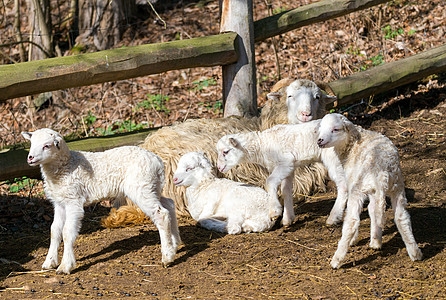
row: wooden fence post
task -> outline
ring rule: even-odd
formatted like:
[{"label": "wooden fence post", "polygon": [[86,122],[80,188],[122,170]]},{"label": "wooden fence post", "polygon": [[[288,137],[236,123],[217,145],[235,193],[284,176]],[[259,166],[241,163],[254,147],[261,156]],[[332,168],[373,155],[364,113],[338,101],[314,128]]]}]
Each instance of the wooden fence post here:
[{"label": "wooden fence post", "polygon": [[232,31],[238,34],[236,49],[239,55],[238,61],[230,65],[226,65],[222,66],[224,115],[226,117],[233,115],[249,117],[257,115],[256,69],[255,65],[253,11],[253,4],[252,0],[221,0],[221,17],[220,32],[225,32]]}]

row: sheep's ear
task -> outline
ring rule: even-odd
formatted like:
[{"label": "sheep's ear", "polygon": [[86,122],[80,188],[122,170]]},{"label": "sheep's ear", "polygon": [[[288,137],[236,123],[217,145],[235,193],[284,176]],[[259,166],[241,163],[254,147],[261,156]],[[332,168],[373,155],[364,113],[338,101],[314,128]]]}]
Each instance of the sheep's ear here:
[{"label": "sheep's ear", "polygon": [[32,134],[31,132],[23,132],[21,133],[24,138],[28,140],[31,140]]},{"label": "sheep's ear", "polygon": [[230,144],[234,147],[238,147],[238,143],[239,144],[237,140],[231,137],[230,139],[229,137],[229,140]]},{"label": "sheep's ear", "polygon": [[323,94],[321,98],[321,99],[326,102],[325,103],[329,104],[327,103],[332,103],[336,101],[337,101],[337,97],[336,96],[326,95],[328,94]]},{"label": "sheep's ear", "polygon": [[267,94],[267,98],[271,100],[280,101],[280,99],[282,95],[282,93],[280,92],[272,92]]},{"label": "sheep's ear", "polygon": [[320,125],[320,121],[319,124],[315,127],[314,132],[316,134],[320,133],[319,132]]},{"label": "sheep's ear", "polygon": [[356,128],[354,124],[345,117],[343,116],[342,120],[343,120],[344,125],[346,129],[349,133],[352,136],[356,139],[358,140],[360,139],[360,135],[358,130]]},{"label": "sheep's ear", "polygon": [[60,144],[63,139],[62,137],[58,136],[56,136],[54,140],[54,144],[57,148],[58,149],[60,150]]}]

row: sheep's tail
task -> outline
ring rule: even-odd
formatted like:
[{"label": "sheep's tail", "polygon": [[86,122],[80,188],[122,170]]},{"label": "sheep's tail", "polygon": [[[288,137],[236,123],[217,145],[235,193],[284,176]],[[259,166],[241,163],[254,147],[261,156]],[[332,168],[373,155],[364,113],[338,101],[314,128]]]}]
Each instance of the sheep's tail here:
[{"label": "sheep's tail", "polygon": [[135,206],[131,206],[125,205],[127,206],[122,206],[118,209],[112,208],[109,215],[101,220],[101,225],[107,228],[128,227],[138,225],[142,225],[148,222],[147,216],[143,213],[141,209]]},{"label": "sheep's tail", "polygon": [[225,233],[227,232],[227,222],[213,218],[206,218],[208,219],[203,219],[199,221],[199,223],[202,227],[207,229],[210,230]]}]

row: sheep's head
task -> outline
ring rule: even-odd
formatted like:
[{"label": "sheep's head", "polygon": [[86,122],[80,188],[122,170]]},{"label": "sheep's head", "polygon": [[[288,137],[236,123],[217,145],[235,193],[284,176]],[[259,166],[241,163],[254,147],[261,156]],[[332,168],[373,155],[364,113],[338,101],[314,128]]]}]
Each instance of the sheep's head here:
[{"label": "sheep's head", "polygon": [[31,141],[31,145],[27,159],[28,165],[33,166],[40,165],[48,163],[56,159],[62,147],[66,146],[62,136],[59,133],[48,128],[44,128],[31,132],[22,132],[22,136],[26,139]]},{"label": "sheep's head", "polygon": [[189,186],[194,185],[200,183],[202,179],[207,178],[214,177],[212,166],[210,162],[203,152],[189,152],[182,156],[177,164],[177,168],[174,174],[173,183],[178,186]]},{"label": "sheep's head", "polygon": [[236,134],[231,134],[223,137],[218,141],[217,146],[218,157],[217,162],[217,166],[220,172],[224,173],[228,171],[235,166],[242,162],[245,156],[245,152]]},{"label": "sheep's head", "polygon": [[318,130],[318,138],[317,142],[318,146],[322,148],[329,147],[340,147],[344,146],[348,143],[351,138],[357,138],[359,134],[353,123],[344,116],[340,114],[335,113],[331,114],[328,114],[322,118]]},{"label": "sheep's head", "polygon": [[304,123],[322,117],[323,113],[321,113],[325,108],[326,104],[333,102],[337,99],[336,96],[332,96],[324,94],[317,84],[313,81],[302,79],[297,79],[287,86],[276,92],[270,93],[267,95],[269,99],[274,99],[278,100],[285,95],[286,99],[288,123],[295,124]]}]

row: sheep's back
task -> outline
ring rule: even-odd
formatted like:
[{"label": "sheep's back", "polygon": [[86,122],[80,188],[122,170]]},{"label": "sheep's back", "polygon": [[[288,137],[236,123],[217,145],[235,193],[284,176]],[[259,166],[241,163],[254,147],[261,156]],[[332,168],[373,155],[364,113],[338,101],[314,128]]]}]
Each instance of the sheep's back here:
[{"label": "sheep's back", "polygon": [[360,141],[354,143],[344,164],[344,167],[348,182],[361,183],[363,192],[368,193],[375,189],[377,185],[384,187],[385,191],[389,187],[402,181],[401,174],[400,162],[397,148],[394,145],[387,137],[379,133],[360,128]]}]

